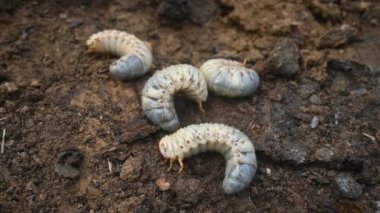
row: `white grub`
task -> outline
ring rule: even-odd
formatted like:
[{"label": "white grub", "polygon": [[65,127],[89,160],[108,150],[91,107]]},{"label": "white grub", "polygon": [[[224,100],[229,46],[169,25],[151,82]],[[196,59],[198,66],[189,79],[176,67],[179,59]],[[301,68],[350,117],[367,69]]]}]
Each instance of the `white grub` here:
[{"label": "white grub", "polygon": [[257,166],[255,151],[254,147],[247,135],[235,128],[223,124],[205,123],[204,124],[190,125],[177,131],[171,135],[166,136],[161,139],[159,143],[159,149],[164,158],[170,159],[170,170],[174,161],[177,159],[181,167],[180,172],[183,168],[183,158],[191,156],[206,151],[216,151],[225,156],[226,164],[225,177],[223,181],[223,188],[226,194],[231,194],[236,193],[249,186],[256,172]]},{"label": "white grub", "polygon": [[147,118],[164,130],[169,131],[175,131],[181,126],[175,110],[174,101],[174,95],[176,92],[180,92],[198,103],[200,110],[203,111],[202,102],[206,101],[208,94],[206,81],[198,69],[190,65],[182,64],[170,66],[160,71],[158,71],[146,82],[142,92],[142,108]]},{"label": "white grub", "polygon": [[209,90],[220,96],[233,97],[243,97],[251,95],[256,91],[259,85],[260,80],[258,74],[253,70],[244,67],[242,63],[236,61],[224,59],[211,59],[202,64],[203,65],[199,68],[205,77]]},{"label": "white grub", "polygon": [[136,78],[143,75],[148,71],[152,64],[153,58],[150,45],[147,43],[140,40],[135,36],[131,34],[122,31],[114,30],[105,30],[92,35],[86,42],[88,50],[88,52],[103,53],[107,53],[119,56],[123,56],[122,57],[110,65],[110,72],[116,77],[122,80],[127,80]]}]

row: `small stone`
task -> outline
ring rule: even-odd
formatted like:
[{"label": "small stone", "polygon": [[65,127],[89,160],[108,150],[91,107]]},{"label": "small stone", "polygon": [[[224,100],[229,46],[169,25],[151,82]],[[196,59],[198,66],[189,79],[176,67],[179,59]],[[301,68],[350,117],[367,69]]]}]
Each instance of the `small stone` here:
[{"label": "small stone", "polygon": [[141,172],[143,163],[143,159],[140,157],[129,157],[124,163],[121,170],[120,174],[120,178],[123,180],[132,181],[139,177]]},{"label": "small stone", "polygon": [[301,59],[301,55],[296,44],[292,40],[288,39],[284,39],[277,43],[276,45],[265,62],[265,69],[270,72],[284,77],[290,77],[295,75],[300,72],[300,66],[299,66]]},{"label": "small stone", "polygon": [[363,187],[354,180],[351,175],[343,173],[341,173],[335,178],[335,182],[339,192],[340,196],[347,198],[354,199],[356,199],[360,197],[363,192]]},{"label": "small stone", "polygon": [[78,169],[83,159],[83,156],[79,149],[75,148],[69,148],[59,153],[57,162],[55,166],[55,172],[62,177],[70,178],[73,179],[79,177],[80,173]]},{"label": "small stone", "polygon": [[32,79],[30,85],[32,87],[37,87],[35,88],[41,87],[41,84],[39,80],[37,79]]},{"label": "small stone", "polygon": [[317,127],[319,123],[319,119],[318,116],[314,116],[311,121],[310,123],[310,127],[313,129]]},{"label": "small stone", "polygon": [[156,184],[161,191],[166,191],[170,189],[170,183],[168,182],[163,178],[159,178],[156,182]]}]

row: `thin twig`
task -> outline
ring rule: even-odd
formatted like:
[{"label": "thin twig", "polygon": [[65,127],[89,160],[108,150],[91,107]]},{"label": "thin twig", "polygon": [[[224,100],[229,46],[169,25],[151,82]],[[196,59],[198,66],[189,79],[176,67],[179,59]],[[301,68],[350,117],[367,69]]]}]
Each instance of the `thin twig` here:
[{"label": "thin twig", "polygon": [[375,142],[376,140],[377,139],[373,136],[366,133],[363,133],[361,134]]},{"label": "thin twig", "polygon": [[2,139],[1,146],[1,154],[5,153],[4,152],[5,146],[5,137],[6,131],[7,130],[3,129]]},{"label": "thin twig", "polygon": [[7,117],[2,117],[4,118],[0,118],[0,121],[7,119]]},{"label": "thin twig", "polygon": [[113,173],[112,168],[112,164],[109,159],[107,159],[108,161],[108,166],[110,173]]}]

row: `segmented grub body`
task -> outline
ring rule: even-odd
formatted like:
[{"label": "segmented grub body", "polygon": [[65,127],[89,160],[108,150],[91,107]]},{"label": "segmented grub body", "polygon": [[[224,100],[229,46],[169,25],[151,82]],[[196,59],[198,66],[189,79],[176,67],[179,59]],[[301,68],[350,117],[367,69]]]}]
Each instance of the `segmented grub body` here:
[{"label": "segmented grub body", "polygon": [[198,102],[200,108],[202,111],[202,102],[206,101],[208,94],[206,82],[204,78],[198,69],[190,65],[182,64],[170,66],[160,71],[158,71],[146,82],[142,92],[142,107],[145,114],[150,120],[164,130],[169,131],[174,131],[180,127],[180,123],[175,110],[174,102],[174,94],[177,92],[181,92],[194,101]]},{"label": "segmented grub body", "polygon": [[211,59],[202,64],[200,69],[206,79],[209,90],[213,92],[218,95],[230,97],[242,97],[251,95],[255,92],[259,85],[259,77],[257,73],[251,69],[245,68],[243,64],[239,62],[231,60],[221,59]]},{"label": "segmented grub body", "polygon": [[135,36],[122,31],[112,30],[106,30],[92,35],[87,41],[88,52],[107,53],[117,55],[122,57],[110,65],[110,72],[116,77],[123,80],[132,79],[136,78],[143,75],[148,71],[152,64],[153,58],[150,45],[140,40]]},{"label": "segmented grub body", "polygon": [[226,164],[225,177],[223,181],[223,188],[226,193],[231,194],[239,192],[248,186],[252,180],[256,172],[257,164],[254,146],[246,134],[235,128],[223,124],[205,123],[204,124],[190,125],[177,131],[171,135],[166,136],[161,139],[159,143],[159,149],[164,158],[170,159],[171,165],[174,160],[178,160],[181,166],[181,171],[183,167],[182,160],[186,157],[210,150],[220,152],[226,158]]}]

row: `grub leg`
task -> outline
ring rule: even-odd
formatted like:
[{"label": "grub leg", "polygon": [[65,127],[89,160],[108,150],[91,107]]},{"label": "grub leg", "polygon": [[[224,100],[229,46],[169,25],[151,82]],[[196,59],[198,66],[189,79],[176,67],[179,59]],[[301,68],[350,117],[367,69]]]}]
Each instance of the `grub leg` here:
[{"label": "grub leg", "polygon": [[204,113],[205,113],[205,111],[202,104],[202,101],[199,101],[198,104],[199,110]]},{"label": "grub leg", "polygon": [[181,173],[182,172],[184,167],[183,160],[184,159],[178,158],[178,161],[180,165],[180,169],[179,169],[178,173]]},{"label": "grub leg", "polygon": [[170,159],[170,165],[168,169],[167,170],[168,173],[172,168],[172,167],[174,160],[172,159]]}]

